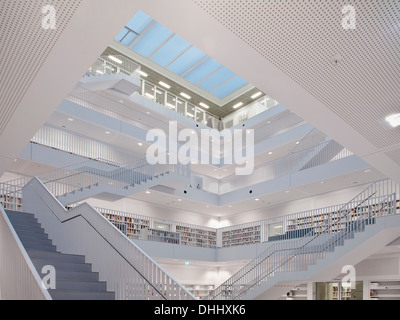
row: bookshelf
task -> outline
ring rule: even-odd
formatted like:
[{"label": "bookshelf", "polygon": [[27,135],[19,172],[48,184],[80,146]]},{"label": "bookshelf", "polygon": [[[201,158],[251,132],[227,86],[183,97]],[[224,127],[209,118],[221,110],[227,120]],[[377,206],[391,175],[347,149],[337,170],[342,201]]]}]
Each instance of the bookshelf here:
[{"label": "bookshelf", "polygon": [[253,226],[249,226],[241,228],[227,230],[222,232],[222,247],[227,247],[243,245],[247,245],[261,242],[261,225],[255,225]]},{"label": "bookshelf", "polygon": [[180,244],[180,233],[169,231],[157,229],[150,228],[146,228],[142,230],[141,234],[141,238],[142,240],[146,240],[160,242],[174,244]]},{"label": "bookshelf", "polygon": [[215,288],[214,285],[207,284],[205,285],[187,284],[183,284],[184,287],[190,292],[198,299],[204,299],[208,297],[214,289]]},{"label": "bookshelf", "polygon": [[150,220],[143,217],[138,217],[138,216],[119,213],[113,210],[104,209],[100,208],[96,208],[98,212],[99,212],[121,231],[130,239],[141,239],[141,234],[143,230],[150,227]]},{"label": "bookshelf", "polygon": [[217,232],[213,229],[202,229],[193,227],[178,225],[176,227],[176,232],[180,233],[181,240],[181,244],[191,246],[203,247],[212,248],[216,247],[216,242]]},{"label": "bookshelf", "polygon": [[369,296],[370,300],[400,300],[400,280],[395,281],[383,280],[381,281],[370,281],[369,284],[369,288],[370,294]]}]

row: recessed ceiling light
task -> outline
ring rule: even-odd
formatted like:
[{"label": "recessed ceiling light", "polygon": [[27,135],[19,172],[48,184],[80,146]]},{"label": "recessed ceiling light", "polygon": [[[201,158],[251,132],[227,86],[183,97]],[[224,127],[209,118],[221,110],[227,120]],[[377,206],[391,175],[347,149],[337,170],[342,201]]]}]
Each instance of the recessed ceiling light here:
[{"label": "recessed ceiling light", "polygon": [[207,109],[209,109],[209,106],[202,102],[200,102],[199,105]]},{"label": "recessed ceiling light", "polygon": [[298,145],[300,142],[301,141],[297,141],[296,144]]},{"label": "recessed ceiling light", "polygon": [[385,118],[386,122],[392,127],[394,128],[398,126],[400,126],[400,113],[396,113],[398,114],[393,114]]},{"label": "recessed ceiling light", "polygon": [[180,92],[180,95],[187,99],[192,99],[190,98],[192,97],[187,94],[182,92],[181,94]]},{"label": "recessed ceiling light", "polygon": [[111,55],[107,56],[109,57],[109,59],[119,64],[122,64],[123,63],[122,60],[119,59]]},{"label": "recessed ceiling light", "polygon": [[258,201],[260,200],[257,198],[253,200]]},{"label": "recessed ceiling light", "polygon": [[104,132],[108,135],[112,133],[108,131]]},{"label": "recessed ceiling light", "polygon": [[72,118],[68,118],[68,121],[73,122],[75,120]]},{"label": "recessed ceiling light", "polygon": [[138,145],[141,146],[144,144],[140,142],[139,141]]},{"label": "recessed ceiling light", "polygon": [[181,199],[176,200],[180,202],[183,200]]},{"label": "recessed ceiling light", "polygon": [[233,107],[233,109],[236,109],[242,106],[243,104],[243,102],[242,102],[235,104]]},{"label": "recessed ceiling light", "polygon": [[229,208],[232,208],[232,205],[228,205]]},{"label": "recessed ceiling light", "polygon": [[171,87],[171,86],[161,81],[160,80],[159,84],[164,87],[168,89],[172,88]]},{"label": "recessed ceiling light", "polygon": [[364,170],[365,173],[367,173],[371,172],[371,169],[368,169]]},{"label": "recessed ceiling light", "polygon": [[140,70],[136,70],[136,72],[140,74],[140,75],[144,77],[148,77],[148,74]]},{"label": "recessed ceiling light", "polygon": [[150,190],[149,192],[147,189],[146,194],[150,194]]},{"label": "recessed ceiling light", "polygon": [[260,96],[261,94],[262,96],[262,92],[258,92],[251,96],[252,99],[254,99]]},{"label": "recessed ceiling light", "polygon": [[272,152],[267,153],[270,155],[272,155]]},{"label": "recessed ceiling light", "polygon": [[321,184],[326,184],[326,181],[321,181]]},{"label": "recessed ceiling light", "polygon": [[124,101],[123,100],[119,100],[119,103],[124,103]]}]

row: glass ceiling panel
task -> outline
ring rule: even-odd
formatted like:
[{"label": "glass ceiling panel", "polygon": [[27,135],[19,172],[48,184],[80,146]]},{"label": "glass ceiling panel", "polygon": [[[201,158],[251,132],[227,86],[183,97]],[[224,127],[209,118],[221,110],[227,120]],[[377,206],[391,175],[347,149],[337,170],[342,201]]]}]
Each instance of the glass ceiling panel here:
[{"label": "glass ceiling panel", "polygon": [[142,55],[146,57],[150,56],[153,52],[163,44],[173,33],[169,30],[160,24],[156,23],[151,27],[149,31],[144,34],[142,38],[134,45],[132,49]]},{"label": "glass ceiling panel", "polygon": [[212,74],[207,78],[200,83],[198,86],[207,91],[210,91],[214,89],[228,80],[234,76],[235,76],[234,72],[225,67],[223,67]]},{"label": "glass ceiling panel", "polygon": [[195,84],[199,82],[222,66],[220,63],[211,58],[208,58],[198,66],[188,73],[184,78],[191,82]]},{"label": "glass ceiling panel", "polygon": [[238,76],[236,76],[236,77],[224,84],[217,88],[210,93],[214,94],[217,97],[222,99],[232,93],[241,88],[248,83],[247,81],[242,78]]},{"label": "glass ceiling panel", "polygon": [[187,71],[198,63],[207,56],[206,55],[206,54],[200,50],[195,47],[192,47],[187,51],[169,66],[168,69],[173,72],[179,75],[181,75]]},{"label": "glass ceiling panel", "polygon": [[204,90],[209,92],[215,96],[222,99],[247,84],[247,82],[222,65],[197,48],[162,25],[156,22],[142,11],[138,11],[125,27],[118,35],[115,40],[131,48],[132,50],[189,81]]},{"label": "glass ceiling panel", "polygon": [[155,62],[164,67],[165,67],[186,50],[191,44],[175,34],[171,39],[156,52],[150,59]]},{"label": "glass ceiling panel", "polygon": [[138,11],[134,17],[130,20],[126,26],[128,28],[139,34],[141,34],[150,24],[150,23],[154,20],[141,11]]}]

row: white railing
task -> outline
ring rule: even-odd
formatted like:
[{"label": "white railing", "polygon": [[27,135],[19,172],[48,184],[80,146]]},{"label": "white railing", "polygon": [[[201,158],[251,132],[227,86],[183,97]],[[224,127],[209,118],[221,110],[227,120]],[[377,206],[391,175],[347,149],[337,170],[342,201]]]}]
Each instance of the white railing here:
[{"label": "white railing", "polygon": [[[143,235],[145,229],[150,228],[158,230],[180,234],[180,240],[177,244],[200,247],[215,248],[217,245],[217,229],[213,228],[180,222],[141,215],[109,209],[96,207],[96,210],[99,212],[113,224],[130,239],[137,239],[146,240]],[[166,242],[166,236],[160,242]]]},{"label": "white railing", "polygon": [[133,152],[104,142],[93,138],[86,137],[74,132],[71,132],[65,129],[58,128],[49,124],[44,124],[38,131],[31,140],[31,143],[33,143],[49,147],[58,150],[83,157],[90,159],[97,159],[100,161],[110,163],[126,163],[140,156],[138,154]]},{"label": "white railing", "polygon": [[292,153],[282,157],[255,167],[253,173],[246,177],[239,177],[235,174],[225,177],[220,181],[218,194],[220,195],[252,185],[263,182],[282,177],[292,174],[300,170],[299,163],[307,164],[307,168],[312,168],[329,162],[333,160],[339,160],[353,155],[353,153],[347,149],[341,146],[336,142],[331,140],[329,141],[325,141],[317,145],[307,149]]},{"label": "white railing", "polygon": [[[210,294],[210,299],[224,300],[245,299],[247,294],[258,286],[267,281],[278,272],[286,272],[305,271],[309,265],[314,264],[320,259],[322,259],[337,246],[343,244],[344,240],[353,238],[356,233],[364,231],[367,225],[374,224],[378,218],[397,214],[396,206],[399,189],[398,185],[388,179],[373,184],[345,205],[331,215],[331,219],[324,222],[317,231],[313,228],[304,234],[302,238],[289,241],[278,241],[273,244],[256,258],[217,288]],[[337,206],[331,209],[336,210]]]},{"label": "white railing", "polygon": [[129,299],[142,300],[191,300],[195,298],[137,246],[91,206],[85,203],[67,211],[36,177],[35,178],[23,188],[24,204],[30,211],[35,212],[35,216],[41,224],[59,250],[65,253],[84,255],[88,263],[92,264],[93,271],[99,272],[100,279],[107,282],[107,290],[114,292],[117,300],[125,300]]},{"label": "white railing", "polygon": [[93,75],[116,74],[122,73],[130,76],[140,71],[141,67],[140,65],[125,57],[121,55],[113,55],[109,56],[103,56],[97,59],[93,64],[89,70]]},{"label": "white railing", "polygon": [[2,300],[52,300],[47,290],[42,287],[42,280],[36,269],[30,259],[26,251],[7,216],[3,208],[0,203],[0,287]]}]

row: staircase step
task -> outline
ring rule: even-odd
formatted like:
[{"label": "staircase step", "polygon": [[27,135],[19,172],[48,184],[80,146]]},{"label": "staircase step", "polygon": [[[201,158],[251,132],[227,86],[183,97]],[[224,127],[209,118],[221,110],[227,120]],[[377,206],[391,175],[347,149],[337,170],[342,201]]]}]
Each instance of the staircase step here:
[{"label": "staircase step", "polygon": [[38,223],[38,221],[35,217],[31,217],[27,216],[28,217],[21,216],[17,216],[12,215],[8,216],[9,219],[13,224],[14,222],[19,223]]},{"label": "staircase step", "polygon": [[27,252],[31,259],[38,259],[52,261],[58,261],[74,263],[85,263],[85,256],[81,255],[64,254],[59,252],[37,251],[39,250],[27,250]]},{"label": "staircase step", "polygon": [[39,244],[30,242],[27,242],[23,243],[24,247],[28,250],[37,250],[42,251],[57,252],[56,247],[57,246],[51,245]]},{"label": "staircase step", "polygon": [[59,270],[57,271],[56,272],[56,277],[57,281],[61,280],[64,281],[70,281],[68,280],[75,281],[99,281],[99,274],[96,272],[91,272],[73,271],[63,270]]},{"label": "staircase step", "polygon": [[59,290],[55,289],[57,290],[49,290],[50,295],[51,295],[54,300],[114,300],[116,295],[112,292],[101,292],[79,291]]},{"label": "staircase step", "polygon": [[51,265],[52,266],[57,270],[75,271],[84,272],[91,272],[91,264],[85,263],[79,263],[69,262],[54,260],[40,259],[34,258],[33,257],[32,262],[37,269],[41,270],[43,266],[47,265]]},{"label": "staircase step", "polygon": [[[28,243],[38,244],[43,245],[52,245],[52,240],[48,239],[48,238],[33,236],[19,235],[19,237],[20,239],[23,244]],[[42,235],[43,237],[43,234]]]},{"label": "staircase step", "polygon": [[6,210],[6,213],[8,217],[12,216],[19,217],[29,217],[27,218],[31,217],[35,218],[34,214],[30,213],[22,212],[18,211]]},{"label": "staircase step", "polygon": [[56,280],[56,286],[54,290],[62,290],[75,291],[96,292],[106,292],[107,290],[107,286],[106,282],[102,281],[89,281],[69,280]]}]

